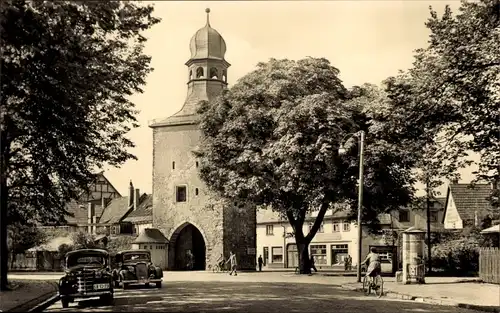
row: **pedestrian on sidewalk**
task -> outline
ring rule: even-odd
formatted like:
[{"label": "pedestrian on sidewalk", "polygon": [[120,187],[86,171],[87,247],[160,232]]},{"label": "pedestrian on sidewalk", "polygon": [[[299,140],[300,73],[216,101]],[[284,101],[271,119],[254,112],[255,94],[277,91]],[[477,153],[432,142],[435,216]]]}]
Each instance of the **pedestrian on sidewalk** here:
[{"label": "pedestrian on sidewalk", "polygon": [[259,272],[260,271],[262,271],[263,260],[261,254],[258,259]]},{"label": "pedestrian on sidewalk", "polygon": [[311,256],[310,260],[310,264],[311,268],[312,269],[316,272],[318,272],[317,268],[315,267],[315,263],[314,256]]},{"label": "pedestrian on sidewalk", "polygon": [[351,271],[352,265],[351,266],[352,262],[352,259],[350,255],[347,255],[344,261],[345,265],[345,271]]},{"label": "pedestrian on sidewalk", "polygon": [[230,262],[231,266],[231,270],[229,274],[230,275],[232,275],[233,271],[236,277],[237,275],[236,269],[237,265],[236,255],[231,251],[230,253],[230,257],[229,258],[226,262],[226,263]]}]

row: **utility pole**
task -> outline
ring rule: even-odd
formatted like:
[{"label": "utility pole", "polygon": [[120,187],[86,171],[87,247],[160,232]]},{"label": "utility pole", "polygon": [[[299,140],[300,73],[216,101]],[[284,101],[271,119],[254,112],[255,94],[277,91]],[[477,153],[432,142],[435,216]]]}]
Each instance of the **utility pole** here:
[{"label": "utility pole", "polygon": [[357,282],[361,282],[362,243],[362,213],[361,215],[363,204],[363,198],[364,176],[364,145],[365,135],[364,131],[360,131],[360,144],[359,167],[359,175],[358,198],[358,214],[357,218],[358,228],[358,240],[357,271]]}]

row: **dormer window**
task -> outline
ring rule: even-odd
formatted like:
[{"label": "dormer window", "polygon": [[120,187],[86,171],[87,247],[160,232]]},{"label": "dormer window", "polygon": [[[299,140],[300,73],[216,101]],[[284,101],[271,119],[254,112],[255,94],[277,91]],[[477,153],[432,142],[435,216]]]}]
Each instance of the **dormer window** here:
[{"label": "dormer window", "polygon": [[198,67],[196,71],[196,78],[203,78],[204,76],[204,69],[202,67]]},{"label": "dormer window", "polygon": [[213,67],[210,70],[210,78],[213,79],[218,79],[218,72],[217,68]]}]

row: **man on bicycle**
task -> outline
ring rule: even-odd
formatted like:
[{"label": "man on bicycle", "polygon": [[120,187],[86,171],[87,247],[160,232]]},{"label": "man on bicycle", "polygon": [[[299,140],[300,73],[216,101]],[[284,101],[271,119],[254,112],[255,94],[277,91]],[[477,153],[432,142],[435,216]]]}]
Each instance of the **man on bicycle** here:
[{"label": "man on bicycle", "polygon": [[371,281],[373,284],[374,280],[374,276],[375,277],[381,273],[381,267],[380,258],[379,254],[376,253],[376,249],[373,247],[369,250],[372,251],[367,255],[366,259],[360,264],[362,265],[366,264],[368,261],[368,269],[367,269],[365,277],[371,277]]}]

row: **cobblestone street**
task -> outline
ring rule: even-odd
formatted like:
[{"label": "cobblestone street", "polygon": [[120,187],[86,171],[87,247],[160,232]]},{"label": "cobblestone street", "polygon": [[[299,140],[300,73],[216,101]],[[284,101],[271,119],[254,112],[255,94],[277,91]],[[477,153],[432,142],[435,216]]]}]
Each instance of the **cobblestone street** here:
[{"label": "cobblestone street", "polygon": [[150,288],[146,289],[139,288],[125,291],[118,289],[115,295],[115,306],[104,306],[97,300],[88,300],[72,303],[68,309],[63,309],[59,301],[47,309],[46,312],[82,311],[89,312],[95,311],[136,312],[158,311],[167,312],[310,312],[379,312],[383,313],[410,312],[450,312],[461,313],[476,312],[453,307],[430,305],[420,303],[383,298],[379,299],[374,296],[365,296],[358,292],[347,291],[335,286],[318,284],[291,284],[280,282],[271,283],[257,282],[230,282],[224,281],[202,282],[191,281],[187,282],[165,282],[161,289]]}]

